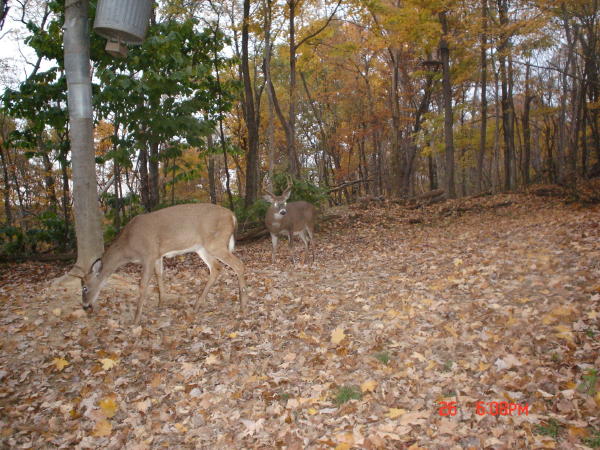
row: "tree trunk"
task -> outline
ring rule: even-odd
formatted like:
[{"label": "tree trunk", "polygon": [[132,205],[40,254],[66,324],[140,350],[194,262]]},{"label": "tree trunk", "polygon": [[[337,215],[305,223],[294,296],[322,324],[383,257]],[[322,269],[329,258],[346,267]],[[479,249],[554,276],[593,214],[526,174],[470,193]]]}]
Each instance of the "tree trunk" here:
[{"label": "tree trunk", "polygon": [[244,89],[243,102],[243,111],[248,133],[248,148],[246,154],[246,180],[245,207],[248,208],[256,201],[258,195],[259,171],[259,133],[258,131],[259,123],[256,111],[252,86],[252,81],[250,76],[248,43],[249,39],[250,0],[244,0],[243,5],[242,44],[242,56],[241,65]]},{"label": "tree trunk", "polygon": [[146,145],[142,144],[140,148],[139,161],[140,190],[141,201],[144,208],[147,213],[151,211],[150,193],[148,171],[148,151]]},{"label": "tree trunk", "polygon": [[77,260],[72,272],[86,273],[94,262],[103,252],[103,236],[101,222],[101,215],[98,202],[93,134],[92,99],[89,57],[88,0],[67,0],[65,6],[64,38],[64,51],[65,69],[68,91],[68,104],[72,158],[75,227],[77,239]]},{"label": "tree trunk", "polygon": [[264,26],[265,34],[265,42],[263,66],[263,72],[265,79],[265,83],[267,87],[267,130],[265,144],[268,154],[268,187],[270,192],[273,192],[273,181],[275,161],[274,115],[274,109],[272,93],[269,87],[271,84],[270,73],[270,69],[272,53],[271,29],[272,23],[272,0],[265,0],[265,7],[266,5]]},{"label": "tree trunk", "polygon": [[69,236],[71,225],[70,215],[69,180],[68,165],[66,159],[66,154],[64,157],[60,159],[61,170],[62,176],[62,207],[63,219],[65,223],[65,227],[64,242],[67,243]]},{"label": "tree trunk", "polygon": [[526,186],[530,184],[530,176],[529,174],[530,170],[531,148],[531,132],[529,123],[531,102],[532,102],[534,97],[531,95],[529,82],[530,66],[529,61],[526,66],[525,81],[525,95],[523,116],[522,120],[523,134],[523,162],[522,166],[523,180],[523,184]]},{"label": "tree trunk", "polygon": [[150,147],[150,153],[148,161],[148,169],[149,201],[150,210],[154,210],[160,203],[159,186],[159,142],[151,142]]},{"label": "tree trunk", "polygon": [[486,147],[487,129],[487,43],[488,7],[487,0],[482,0],[482,25],[483,29],[481,35],[480,64],[481,73],[480,78],[481,94],[480,117],[481,115],[479,149],[477,157],[477,188],[478,192],[483,192],[483,173],[484,159]]},{"label": "tree trunk", "polygon": [[10,192],[9,181],[8,162],[6,157],[5,159],[4,150],[4,146],[0,142],[0,161],[2,165],[3,177],[4,185],[3,190],[4,204],[5,216],[7,225],[11,226],[13,222],[12,213],[10,202]]},{"label": "tree trunk", "polygon": [[504,157],[504,191],[511,191],[513,183],[512,168],[512,161],[514,153],[514,112],[512,106],[512,97],[511,99],[512,88],[510,78],[513,75],[508,73],[510,68],[507,62],[507,58],[506,53],[509,47],[509,37],[507,36],[508,18],[508,0],[498,0],[498,7],[500,24],[502,28],[500,43],[498,47],[498,56],[500,68],[501,96],[502,115],[503,135],[505,148]]},{"label": "tree trunk", "polygon": [[216,185],[215,174],[215,158],[212,149],[214,145],[213,137],[212,133],[207,136],[207,143],[209,151],[208,156],[208,172],[209,190],[210,202],[216,205],[217,201]]},{"label": "tree trunk", "polygon": [[296,94],[297,96],[296,87],[296,50],[297,50],[295,38],[295,17],[297,4],[297,0],[288,0],[289,10],[289,49],[290,53],[289,57],[290,73],[289,98],[289,113],[288,115],[289,131],[286,135],[286,141],[290,171],[291,175],[296,178],[300,178],[300,165],[296,149]]},{"label": "tree trunk", "polygon": [[44,166],[44,183],[50,206],[51,210],[56,212],[58,209],[58,199],[56,193],[55,181],[53,173],[53,165],[50,159],[48,154],[45,149],[41,148],[43,164]]},{"label": "tree trunk", "polygon": [[389,48],[388,50],[390,57],[392,76],[392,83],[390,95],[391,111],[392,115],[391,152],[391,181],[393,195],[399,197],[402,195],[402,164],[401,145],[402,133],[400,119],[399,76],[399,65],[400,51],[395,48]]},{"label": "tree trunk", "polygon": [[446,12],[440,12],[439,17],[442,28],[443,36],[440,41],[440,53],[442,65],[442,84],[444,111],[444,129],[445,151],[445,160],[446,166],[445,171],[446,177],[445,184],[448,198],[456,198],[454,174],[455,170],[454,157],[453,128],[452,91],[450,76],[449,53],[449,46],[445,37],[448,33],[448,26],[446,16]]}]

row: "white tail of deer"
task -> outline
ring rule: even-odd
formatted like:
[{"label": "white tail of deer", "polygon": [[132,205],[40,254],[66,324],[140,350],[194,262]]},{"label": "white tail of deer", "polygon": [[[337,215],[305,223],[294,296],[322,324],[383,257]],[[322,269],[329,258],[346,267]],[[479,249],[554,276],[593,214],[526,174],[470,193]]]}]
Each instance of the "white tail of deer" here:
[{"label": "white tail of deer", "polygon": [[263,198],[271,204],[271,206],[266,213],[265,222],[267,228],[270,233],[272,241],[272,262],[275,263],[275,257],[279,235],[287,235],[289,239],[290,250],[293,258],[293,236],[299,236],[303,242],[305,247],[304,263],[306,264],[309,252],[309,247],[312,251],[312,258],[314,262],[314,252],[313,237],[314,233],[315,209],[313,205],[304,201],[299,201],[287,203],[291,192],[291,183],[288,177],[288,185],[285,191],[278,197],[267,190]]},{"label": "white tail of deer", "polygon": [[112,273],[125,263],[134,262],[142,265],[142,270],[137,307],[134,322],[138,324],[152,273],[156,274],[159,291],[159,307],[165,296],[162,278],[163,266],[163,257],[170,257],[195,251],[209,267],[210,275],[202,293],[197,299],[194,306],[195,311],[205,299],[209,290],[217,279],[224,263],[233,269],[237,276],[239,284],[240,308],[244,310],[247,298],[243,264],[233,253],[235,241],[234,234],[236,226],[236,218],[230,210],[211,204],[183,204],[136,216],[129,222],[115,241],[92,266],[89,272],[82,279],[82,306],[87,311],[91,311],[102,287]]}]

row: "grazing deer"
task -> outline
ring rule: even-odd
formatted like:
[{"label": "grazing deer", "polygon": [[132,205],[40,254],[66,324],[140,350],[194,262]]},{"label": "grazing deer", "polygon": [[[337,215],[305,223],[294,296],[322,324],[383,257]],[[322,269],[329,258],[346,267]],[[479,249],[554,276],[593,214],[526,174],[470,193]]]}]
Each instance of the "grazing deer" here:
[{"label": "grazing deer", "polygon": [[314,246],[312,242],[314,233],[315,209],[313,205],[304,201],[298,201],[287,203],[292,187],[288,177],[288,186],[280,196],[276,196],[270,192],[265,190],[266,194],[262,197],[271,204],[266,214],[265,221],[266,226],[271,235],[272,243],[272,261],[274,264],[279,235],[287,235],[289,239],[289,244],[292,255],[292,261],[294,261],[293,250],[293,236],[299,236],[303,242],[305,247],[304,263],[307,262],[309,247],[312,249],[312,259],[314,262]]},{"label": "grazing deer", "polygon": [[217,279],[224,263],[233,269],[239,281],[239,292],[241,311],[245,308],[247,297],[243,263],[231,253],[234,249],[234,232],[236,225],[235,215],[229,210],[213,204],[182,204],[135,217],[127,224],[118,237],[104,253],[102,257],[94,262],[89,272],[82,279],[82,306],[87,311],[91,311],[102,287],[112,273],[126,263],[133,262],[141,264],[143,268],[134,323],[138,324],[153,270],[156,275],[159,292],[159,307],[165,295],[162,278],[163,268],[163,257],[171,257],[195,251],[208,266],[210,275],[202,293],[197,299],[194,306],[195,311],[205,299],[209,290]]}]

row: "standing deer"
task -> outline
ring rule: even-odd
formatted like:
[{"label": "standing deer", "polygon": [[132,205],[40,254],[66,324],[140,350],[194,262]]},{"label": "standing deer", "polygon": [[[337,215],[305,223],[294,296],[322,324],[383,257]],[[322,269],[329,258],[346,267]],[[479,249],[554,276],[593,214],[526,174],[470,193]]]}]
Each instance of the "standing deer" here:
[{"label": "standing deer", "polygon": [[289,239],[289,244],[293,259],[293,236],[299,236],[303,242],[305,247],[304,263],[306,264],[310,247],[312,251],[312,258],[314,262],[314,246],[313,244],[314,224],[316,213],[313,205],[304,201],[298,201],[287,203],[290,195],[292,186],[288,177],[288,186],[280,196],[276,196],[270,192],[265,190],[266,194],[262,197],[271,204],[266,214],[265,221],[266,226],[271,235],[272,243],[272,261],[274,264],[279,235],[287,235]]},{"label": "standing deer", "polygon": [[236,216],[229,210],[213,204],[182,204],[135,217],[128,223],[115,241],[104,253],[102,257],[94,262],[89,272],[82,279],[82,306],[87,311],[91,311],[102,287],[112,273],[125,264],[131,262],[139,263],[143,266],[134,323],[138,324],[153,270],[156,275],[159,292],[159,307],[165,296],[162,278],[163,268],[162,257],[171,257],[195,251],[209,268],[210,274],[203,291],[194,304],[194,311],[204,301],[211,287],[217,279],[224,263],[233,269],[239,281],[239,294],[241,311],[245,308],[247,297],[243,263],[232,253],[235,244],[234,233],[236,226]]}]

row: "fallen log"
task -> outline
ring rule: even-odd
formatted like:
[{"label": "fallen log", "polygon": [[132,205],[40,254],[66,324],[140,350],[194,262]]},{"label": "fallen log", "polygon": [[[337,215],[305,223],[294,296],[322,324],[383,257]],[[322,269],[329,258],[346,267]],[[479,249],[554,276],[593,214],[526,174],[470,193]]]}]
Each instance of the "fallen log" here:
[{"label": "fallen log", "polygon": [[41,254],[19,255],[0,255],[0,263],[12,263],[29,261],[40,262],[67,261],[76,260],[76,253],[64,253],[62,254]]}]

